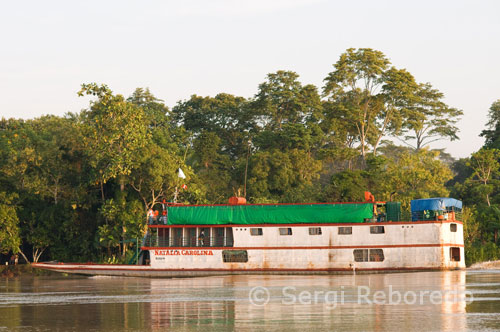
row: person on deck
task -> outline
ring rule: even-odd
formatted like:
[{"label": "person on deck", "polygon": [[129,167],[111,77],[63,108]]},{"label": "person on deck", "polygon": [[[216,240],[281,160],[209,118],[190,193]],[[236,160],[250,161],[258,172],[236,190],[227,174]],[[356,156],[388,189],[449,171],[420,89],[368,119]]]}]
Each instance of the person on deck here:
[{"label": "person on deck", "polygon": [[201,230],[201,231],[198,237],[199,242],[200,246],[204,246],[204,236],[205,238],[204,230]]},{"label": "person on deck", "polygon": [[163,210],[162,212],[162,216],[161,216],[160,220],[165,226],[167,223],[167,210]]},{"label": "person on deck", "polygon": [[153,210],[154,209],[150,208],[147,213],[148,221],[149,224],[153,224],[154,220],[154,215],[155,215]]}]

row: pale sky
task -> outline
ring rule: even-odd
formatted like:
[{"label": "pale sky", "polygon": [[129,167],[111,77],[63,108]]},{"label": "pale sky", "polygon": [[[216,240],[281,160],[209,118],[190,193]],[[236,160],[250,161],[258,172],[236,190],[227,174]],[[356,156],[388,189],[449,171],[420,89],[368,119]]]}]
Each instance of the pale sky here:
[{"label": "pale sky", "polygon": [[491,104],[500,97],[500,1],[373,1],[240,0],[122,1],[0,1],[0,117],[32,118],[47,114],[62,115],[68,111],[77,112],[88,105],[88,99],[76,97],[80,84],[92,82],[108,84],[113,91],[128,96],[138,87],[147,87],[170,107],[193,94],[214,96],[220,91],[251,98],[267,74],[281,69],[297,71],[303,84],[313,83],[321,89],[323,81],[342,52],[351,47],[357,48],[368,47],[383,51],[397,68],[406,68],[420,82],[428,82],[445,94],[447,104],[465,111],[459,124],[461,141],[457,142],[439,142],[432,147],[444,148],[455,157],[465,157],[482,145],[483,139],[478,136],[487,121],[487,113]]}]

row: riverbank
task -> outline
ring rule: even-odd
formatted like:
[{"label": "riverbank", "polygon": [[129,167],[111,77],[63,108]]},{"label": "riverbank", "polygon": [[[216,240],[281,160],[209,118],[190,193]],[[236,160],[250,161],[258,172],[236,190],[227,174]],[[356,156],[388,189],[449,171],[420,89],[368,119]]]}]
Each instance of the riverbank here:
[{"label": "riverbank", "polygon": [[11,278],[28,275],[29,276],[45,276],[57,274],[56,272],[33,268],[30,264],[19,264],[17,265],[0,265],[0,278]]},{"label": "riverbank", "polygon": [[500,260],[495,260],[497,261],[488,261],[476,263],[471,265],[468,269],[477,270],[497,269],[500,269]]}]

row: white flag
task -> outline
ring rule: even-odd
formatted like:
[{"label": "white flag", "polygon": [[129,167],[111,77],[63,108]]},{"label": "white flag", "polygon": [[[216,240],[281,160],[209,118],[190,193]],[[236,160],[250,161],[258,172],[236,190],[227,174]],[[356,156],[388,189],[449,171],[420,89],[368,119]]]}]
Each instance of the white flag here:
[{"label": "white flag", "polygon": [[186,177],[184,173],[180,167],[178,170],[178,177],[183,179],[187,178]]}]

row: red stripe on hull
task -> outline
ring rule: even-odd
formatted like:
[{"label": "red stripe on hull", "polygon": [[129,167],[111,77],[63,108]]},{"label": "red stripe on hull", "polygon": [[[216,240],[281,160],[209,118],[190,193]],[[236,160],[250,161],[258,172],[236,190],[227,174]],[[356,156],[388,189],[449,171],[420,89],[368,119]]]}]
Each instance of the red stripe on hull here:
[{"label": "red stripe on hull", "polygon": [[185,228],[208,227],[220,228],[221,227],[244,228],[276,227],[300,227],[323,226],[338,226],[342,227],[347,226],[371,226],[394,225],[404,225],[411,226],[409,225],[430,224],[441,224],[452,223],[463,224],[463,222],[455,220],[445,220],[441,221],[437,220],[438,221],[412,221],[390,222],[379,222],[357,223],[313,223],[291,224],[235,224],[213,225],[209,224],[183,225],[148,225],[149,228]]},{"label": "red stripe on hull", "polygon": [[417,248],[426,247],[464,247],[464,244],[457,244],[446,243],[442,244],[411,244],[389,245],[370,245],[336,246],[314,246],[292,247],[141,247],[142,250],[287,250],[320,249],[367,249],[374,248],[408,248],[413,247]]},{"label": "red stripe on hull", "polygon": [[[57,271],[59,270],[86,271],[104,272],[109,271],[123,271],[146,272],[223,272],[329,272],[352,271],[354,270],[351,268],[331,268],[315,269],[311,268],[303,269],[269,268],[236,269],[212,269],[208,268],[192,269],[172,269],[150,268],[114,268],[96,269],[92,267],[76,266],[78,267],[70,267],[62,265],[58,265],[50,266],[51,265],[41,263],[34,267]],[[356,268],[355,271],[403,271],[426,270],[452,270],[458,268],[420,267],[392,267],[388,268]]]}]

